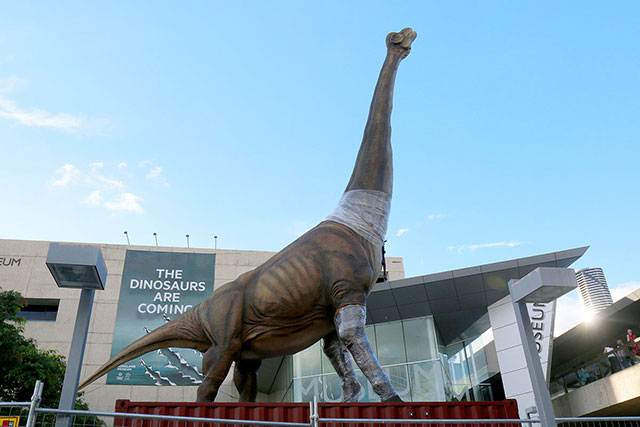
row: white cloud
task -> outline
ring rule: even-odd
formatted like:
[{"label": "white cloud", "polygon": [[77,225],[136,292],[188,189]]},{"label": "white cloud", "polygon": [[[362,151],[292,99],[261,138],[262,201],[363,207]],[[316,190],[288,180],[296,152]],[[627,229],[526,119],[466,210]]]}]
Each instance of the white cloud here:
[{"label": "white cloud", "polygon": [[95,206],[113,211],[143,213],[142,198],[129,189],[129,185],[137,176],[137,181],[132,182],[138,186],[152,182],[168,187],[167,181],[163,178],[164,168],[155,165],[142,179],[142,174],[135,174],[122,170],[127,165],[124,161],[114,167],[99,161],[88,164],[83,170],[71,164],[66,164],[57,170],[55,175],[50,180],[50,184],[54,187],[64,187],[74,183],[80,190],[84,189],[87,195],[81,202],[86,205]]},{"label": "white cloud", "polygon": [[95,177],[100,183],[103,186],[107,188],[118,189],[124,189],[125,187],[124,183],[121,181],[116,180],[99,175]]},{"label": "white cloud", "polygon": [[92,172],[97,170],[98,169],[102,169],[104,166],[104,162],[94,162],[90,164],[90,165]]},{"label": "white cloud", "polygon": [[29,127],[46,127],[74,134],[79,133],[85,125],[83,118],[65,113],[51,113],[47,111],[35,108],[28,110],[24,110],[17,107],[14,101],[0,97],[0,116],[17,122],[22,125]]},{"label": "white cloud", "polygon": [[118,200],[112,201],[104,201],[103,206],[110,210],[119,211],[130,211],[142,214],[144,211],[138,202],[140,199],[140,197],[128,192],[120,194]]},{"label": "white cloud", "polygon": [[409,228],[402,228],[398,230],[396,234],[397,237],[401,237],[404,233],[405,235],[409,230]]},{"label": "white cloud", "polygon": [[478,244],[462,245],[452,246],[448,246],[448,250],[456,250],[459,254],[467,250],[474,251],[480,249],[486,248],[503,247],[515,247],[526,243],[528,242],[512,241],[501,241],[499,242],[495,242]]},{"label": "white cloud", "polygon": [[128,211],[135,212],[139,214],[145,212],[139,203],[140,197],[128,192],[121,193],[112,200],[104,200],[101,190],[95,190],[85,199],[84,203],[95,206],[103,207],[104,208],[115,211]]},{"label": "white cloud", "polygon": [[71,164],[65,164],[55,172],[60,177],[56,178],[52,178],[50,182],[52,186],[63,187],[69,184],[74,181],[77,181],[81,174],[80,170],[75,166]]},{"label": "white cloud", "polygon": [[152,180],[158,178],[161,173],[163,172],[163,168],[159,166],[155,166],[146,176],[146,179],[148,179]]},{"label": "white cloud", "polygon": [[[81,114],[57,113],[50,112],[39,108],[20,108],[15,101],[0,95],[0,117],[28,127],[39,127],[52,129],[78,135],[85,135],[104,134],[112,127],[108,121],[103,119],[88,118]],[[0,93],[8,93],[23,88],[26,84],[25,80],[15,76],[0,79]]]},{"label": "white cloud", "polygon": [[503,242],[496,242],[480,244],[475,244],[469,245],[469,249],[473,251],[474,250],[483,248],[498,247],[515,247],[523,244],[524,242],[511,241],[509,242],[501,241]]},{"label": "white cloud", "polygon": [[95,190],[89,195],[85,201],[85,203],[99,206],[102,204],[102,200],[101,191],[99,190]]},{"label": "white cloud", "polygon": [[[83,171],[74,165],[70,164],[66,164],[57,170],[55,175],[50,181],[52,186],[57,187],[63,187],[73,183],[87,190],[89,194],[82,202],[87,205],[95,206],[114,211],[134,212],[140,214],[145,213],[141,205],[141,198],[127,189],[124,181],[110,177],[102,173],[105,166],[103,162],[95,162],[88,165],[88,170]],[[111,172],[118,173],[115,169]]]},{"label": "white cloud", "polygon": [[155,166],[146,176],[145,178],[148,180],[153,181],[165,187],[169,187],[169,186],[168,182],[160,175],[163,173],[163,168],[159,166]]},{"label": "white cloud", "polygon": [[144,168],[150,166],[152,164],[151,160],[143,160],[137,163],[139,168]]},{"label": "white cloud", "polygon": [[68,164],[57,170],[57,174],[62,175],[59,179],[52,178],[52,185],[57,186],[64,186],[74,180],[83,182],[92,186],[97,186],[103,189],[124,189],[125,187],[123,181],[117,180],[97,173],[104,168],[104,162],[94,162],[89,164],[90,169],[88,173],[84,173],[79,169],[76,166]]},{"label": "white cloud", "polygon": [[613,300],[615,302],[621,299],[630,293],[640,288],[640,282],[634,281],[631,281],[622,283],[610,288],[610,292]]},{"label": "white cloud", "polygon": [[431,214],[433,215],[428,215],[426,218],[431,221],[432,220],[436,220],[445,218],[448,215],[446,214]]}]

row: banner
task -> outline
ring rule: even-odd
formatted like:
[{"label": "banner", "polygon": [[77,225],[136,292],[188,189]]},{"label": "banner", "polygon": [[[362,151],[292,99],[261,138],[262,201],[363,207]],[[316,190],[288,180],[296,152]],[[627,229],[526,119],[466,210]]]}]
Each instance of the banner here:
[{"label": "banner", "polygon": [[[136,340],[198,304],[212,294],[214,283],[215,254],[202,254],[127,250],[122,279],[112,346],[111,357]],[[201,366],[202,354],[194,349],[167,348],[154,351],[119,366],[107,375],[107,384],[131,385],[199,385],[202,380]]]}]

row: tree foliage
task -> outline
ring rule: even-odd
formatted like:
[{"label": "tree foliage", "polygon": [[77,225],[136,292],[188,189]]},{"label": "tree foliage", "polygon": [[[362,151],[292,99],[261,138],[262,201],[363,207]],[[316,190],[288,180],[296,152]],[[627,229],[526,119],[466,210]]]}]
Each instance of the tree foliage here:
[{"label": "tree foliage", "polygon": [[29,401],[33,392],[35,381],[39,379],[45,383],[42,406],[57,407],[65,369],[65,362],[64,357],[51,350],[40,350],[33,339],[26,338],[23,334],[25,320],[18,314],[26,302],[19,293],[12,290],[4,291],[0,290],[0,354],[0,400],[9,401]]},{"label": "tree foliage", "polygon": [[[0,289],[0,401],[30,401],[36,380],[41,380],[44,384],[42,399],[40,406],[48,408],[57,408],[62,387],[66,366],[64,357],[52,350],[43,350],[38,348],[35,340],[28,338],[23,335],[25,319],[18,314],[27,303],[19,292],[12,290],[4,290]],[[103,423],[93,417],[81,417],[87,425],[98,425]],[[77,398],[75,409],[88,409],[87,403]],[[81,420],[76,419],[74,424]]]}]

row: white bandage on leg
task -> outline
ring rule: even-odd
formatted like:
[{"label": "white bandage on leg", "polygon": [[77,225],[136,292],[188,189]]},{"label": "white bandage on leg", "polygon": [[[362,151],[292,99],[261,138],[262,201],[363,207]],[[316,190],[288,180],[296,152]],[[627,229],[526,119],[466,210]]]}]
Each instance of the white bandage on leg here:
[{"label": "white bandage on leg", "polygon": [[375,245],[381,247],[385,238],[390,210],[390,206],[391,196],[381,191],[373,190],[351,190],[344,193],[338,205],[330,215],[325,219],[340,223],[350,228],[363,237]]}]

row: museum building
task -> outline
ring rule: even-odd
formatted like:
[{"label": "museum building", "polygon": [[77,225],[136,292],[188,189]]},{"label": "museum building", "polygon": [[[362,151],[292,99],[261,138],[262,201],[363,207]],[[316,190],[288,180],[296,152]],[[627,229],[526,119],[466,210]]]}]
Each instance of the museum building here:
[{"label": "museum building", "polygon": [[[494,400],[517,398],[521,409],[535,405],[525,364],[519,362],[523,357],[508,291],[508,280],[521,278],[538,267],[568,267],[584,254],[588,247],[573,249],[405,279],[402,258],[387,257],[387,280],[380,278],[367,302],[367,334],[380,363],[402,399],[409,401]],[[275,252],[95,244],[101,248],[108,272],[105,290],[96,292],[81,377],[86,378],[126,345],[200,302],[215,289],[268,260]],[[24,333],[38,342],[39,346],[68,355],[80,290],[58,289],[45,264],[50,241],[0,240],[0,288],[20,291],[29,303],[22,314],[27,320]],[[112,411],[117,398],[139,401],[193,401],[202,376],[200,365],[201,356],[196,350],[171,348],[156,351],[123,365],[85,388],[84,398],[92,409]],[[264,360],[259,372],[258,401],[309,401],[316,395],[320,401],[340,401],[342,385],[318,343],[294,355]],[[553,303],[530,308],[530,316],[537,326],[536,341],[545,372],[549,368],[555,307]],[[236,401],[238,396],[231,379],[232,371],[219,390],[217,401]],[[378,398],[358,370],[358,378],[363,386],[359,401],[374,401]]]}]

